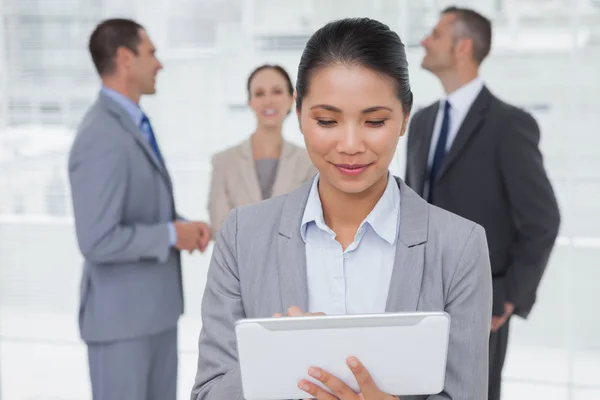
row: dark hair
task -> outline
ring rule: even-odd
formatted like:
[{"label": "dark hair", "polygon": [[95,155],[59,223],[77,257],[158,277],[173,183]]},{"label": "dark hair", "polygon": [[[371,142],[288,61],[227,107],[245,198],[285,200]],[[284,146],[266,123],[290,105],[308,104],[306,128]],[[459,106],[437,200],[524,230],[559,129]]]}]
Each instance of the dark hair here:
[{"label": "dark hair", "polygon": [[456,36],[462,38],[468,38],[472,40],[473,46],[472,54],[474,61],[480,65],[490,52],[492,37],[492,32],[491,21],[482,15],[471,9],[452,6],[443,10],[441,14],[453,14],[456,18],[458,24],[458,28],[455,32]]},{"label": "dark hair", "polygon": [[350,66],[361,66],[380,73],[394,80],[397,98],[401,101],[404,113],[409,114],[413,103],[413,96],[410,88],[407,58],[404,45],[398,35],[385,24],[369,18],[348,18],[329,23],[315,32],[307,43],[299,63],[296,90],[296,108],[300,110],[303,98],[308,94],[311,79],[313,74],[320,69],[331,65],[340,64]]},{"label": "dark hair", "polygon": [[139,32],[143,27],[133,20],[116,18],[104,20],[95,28],[90,37],[89,42],[89,50],[94,64],[97,71],[101,76],[112,73],[115,67],[114,61],[118,48],[124,47],[130,50],[137,55],[137,48],[141,40]]},{"label": "dark hair", "polygon": [[253,70],[249,77],[247,81],[247,85],[248,97],[251,98],[251,83],[256,74],[261,71],[267,69],[271,69],[277,72],[285,79],[288,92],[292,97],[294,93],[294,88],[291,79],[289,75],[284,68],[278,65],[265,64],[260,66]]}]

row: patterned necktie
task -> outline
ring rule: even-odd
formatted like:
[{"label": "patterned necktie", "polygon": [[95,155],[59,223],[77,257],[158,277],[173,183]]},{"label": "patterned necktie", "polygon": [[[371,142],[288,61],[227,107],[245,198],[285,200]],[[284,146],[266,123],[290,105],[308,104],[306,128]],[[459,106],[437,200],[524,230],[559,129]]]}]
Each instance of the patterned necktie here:
[{"label": "patterned necktie", "polygon": [[150,146],[154,152],[159,161],[162,163],[163,159],[157,143],[156,138],[152,129],[152,127],[148,117],[144,113],[140,125],[141,130],[147,135],[148,142]]},{"label": "patterned necktie", "polygon": [[444,111],[441,129],[440,128],[440,133],[435,150],[433,161],[429,173],[429,185],[428,202],[433,204],[433,196],[435,180],[443,162],[444,157],[446,153],[446,148],[450,124],[450,104],[446,99],[444,106]]}]

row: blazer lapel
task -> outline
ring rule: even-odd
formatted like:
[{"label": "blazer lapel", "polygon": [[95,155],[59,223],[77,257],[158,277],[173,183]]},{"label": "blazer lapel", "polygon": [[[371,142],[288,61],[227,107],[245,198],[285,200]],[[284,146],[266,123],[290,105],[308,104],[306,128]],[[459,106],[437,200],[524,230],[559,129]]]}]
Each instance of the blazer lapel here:
[{"label": "blazer lapel", "polygon": [[289,192],[296,187],[291,186],[296,182],[293,182],[294,172],[294,166],[292,162],[292,157],[294,153],[294,150],[291,144],[284,140],[283,146],[277,167],[277,169],[272,191],[272,197],[284,194]]},{"label": "blazer lapel", "polygon": [[304,311],[308,311],[308,294],[305,244],[300,234],[301,221],[312,183],[310,180],[300,188],[287,196],[282,211],[277,241],[278,267],[280,295],[283,308],[282,312],[286,312],[289,307],[296,305]]},{"label": "blazer lapel", "polygon": [[[401,194],[398,241],[396,247],[396,255],[386,305],[386,312],[413,311],[417,309],[424,267],[424,244],[427,238],[428,204],[400,180],[397,179]],[[283,207],[277,241],[278,271],[278,279],[283,313],[294,304],[304,310],[308,310],[308,293],[305,245],[300,234],[301,219],[313,181],[308,181],[299,189],[289,194],[286,199]]]},{"label": "blazer lapel", "polygon": [[101,95],[102,102],[109,112],[116,116],[125,129],[133,138],[155,167],[165,179],[169,187],[172,188],[172,183],[165,165],[158,159],[148,143],[142,135],[139,129],[135,124],[131,117],[127,114],[123,108],[112,100],[103,95]]},{"label": "blazer lapel", "polygon": [[427,239],[427,228],[429,213],[428,204],[413,191],[403,182],[397,178],[401,196],[398,239],[396,246],[396,253],[386,306],[386,312],[403,312],[416,311],[417,309],[424,268],[424,244]]},{"label": "blazer lapel", "polygon": [[491,98],[491,94],[488,89],[484,86],[470,108],[464,120],[450,149],[445,157],[440,170],[437,176],[436,180],[441,179],[456,160],[474,134],[481,126]]},{"label": "blazer lapel", "polygon": [[417,153],[416,166],[419,172],[419,181],[415,183],[415,187],[419,189],[419,194],[423,195],[424,185],[428,168],[428,160],[430,147],[437,114],[439,106],[439,102],[437,102],[428,107],[423,111],[423,115],[421,118],[421,126],[417,127],[416,131],[418,136],[416,151]]},{"label": "blazer lapel", "polygon": [[257,175],[252,152],[251,140],[249,139],[240,144],[238,148],[241,156],[240,159],[239,171],[242,176],[242,183],[248,195],[247,203],[255,203],[263,200]]}]

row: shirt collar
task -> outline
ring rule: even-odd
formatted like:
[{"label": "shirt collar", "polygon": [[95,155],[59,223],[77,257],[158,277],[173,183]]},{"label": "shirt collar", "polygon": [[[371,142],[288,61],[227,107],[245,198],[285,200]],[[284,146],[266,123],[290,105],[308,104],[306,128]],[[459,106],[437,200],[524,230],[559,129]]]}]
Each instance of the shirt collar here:
[{"label": "shirt collar", "polygon": [[301,237],[306,244],[306,231],[309,223],[315,223],[318,228],[331,234],[334,235],[333,231],[325,225],[322,208],[322,205],[318,191],[319,173],[317,173],[313,180],[303,215],[301,226]]},{"label": "shirt collar", "polygon": [[484,85],[483,81],[478,75],[477,77],[465,85],[456,90],[448,95],[445,100],[449,102],[451,106],[451,108],[456,110],[461,113],[466,113],[470,108],[472,104],[482,89]]},{"label": "shirt collar", "polygon": [[137,104],[127,97],[105,86],[103,86],[101,90],[106,95],[114,101],[118,103],[127,113],[132,119],[137,127],[140,127],[142,119],[144,114],[140,107]]},{"label": "shirt collar", "polygon": [[[386,188],[383,194],[371,212],[361,224],[361,227],[366,224],[370,226],[376,234],[390,244],[395,244],[397,238],[399,207],[400,209],[400,192],[397,183],[392,174],[388,172],[388,180]],[[304,212],[301,225],[301,237],[306,244],[306,234],[307,228],[310,223],[315,223],[317,227],[335,237],[334,232],[327,226],[324,220],[321,202],[318,191],[319,173],[314,178]]]}]

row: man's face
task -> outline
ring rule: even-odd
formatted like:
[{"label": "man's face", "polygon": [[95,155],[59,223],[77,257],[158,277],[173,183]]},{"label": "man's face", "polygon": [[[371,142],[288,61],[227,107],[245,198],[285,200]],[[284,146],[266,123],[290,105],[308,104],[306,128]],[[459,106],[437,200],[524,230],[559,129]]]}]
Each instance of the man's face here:
[{"label": "man's face", "polygon": [[126,71],[131,84],[140,95],[154,94],[156,91],[156,77],[159,71],[163,68],[156,56],[156,50],[154,45],[147,34],[145,30],[141,29],[139,31],[140,42],[137,48],[137,55],[132,53],[132,56],[126,64]]},{"label": "man's face", "polygon": [[454,27],[456,16],[450,13],[442,15],[436,26],[433,29],[431,33],[422,40],[421,44],[425,51],[425,55],[420,66],[425,69],[437,75],[438,74],[451,69],[455,67],[457,63],[455,52],[455,46],[456,42],[455,38]]}]

